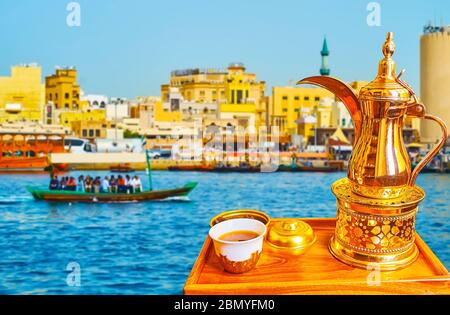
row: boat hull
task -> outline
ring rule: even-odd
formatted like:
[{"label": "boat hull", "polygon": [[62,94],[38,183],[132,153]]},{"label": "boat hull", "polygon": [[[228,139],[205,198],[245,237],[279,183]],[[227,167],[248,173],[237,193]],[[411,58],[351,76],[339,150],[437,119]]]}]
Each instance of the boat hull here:
[{"label": "boat hull", "polygon": [[184,166],[169,166],[168,169],[170,171],[197,171],[199,172],[210,171],[214,169],[214,167],[210,166],[205,166],[191,165],[188,165]]},{"label": "boat hull", "polygon": [[12,157],[4,158],[0,159],[0,172],[15,171],[21,170],[24,171],[42,171],[50,165],[46,156],[44,157],[29,157],[25,158],[19,157]]},{"label": "boat hull", "polygon": [[88,193],[72,191],[48,190],[36,189],[27,187],[28,191],[32,194],[35,199],[56,202],[87,202],[91,203],[102,202],[137,202],[151,200],[160,200],[172,197],[186,196],[196,187],[197,183],[195,182],[191,182],[182,187],[172,189],[160,190],[146,191],[139,193]]},{"label": "boat hull", "polygon": [[285,165],[280,165],[278,169],[278,171],[283,172],[337,172],[341,170],[339,167],[333,166],[295,166],[297,167]]}]

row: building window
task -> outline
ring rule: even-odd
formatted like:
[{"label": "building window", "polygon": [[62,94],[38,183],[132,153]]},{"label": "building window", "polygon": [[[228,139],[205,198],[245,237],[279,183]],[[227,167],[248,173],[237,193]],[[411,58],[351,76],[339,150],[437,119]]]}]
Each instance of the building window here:
[{"label": "building window", "polygon": [[246,90],[245,95],[246,98],[250,97],[249,96],[249,92],[250,91]]},{"label": "building window", "polygon": [[94,137],[94,130],[93,129],[89,129],[89,137],[92,137],[90,138]]},{"label": "building window", "polygon": [[282,96],[282,100],[288,100],[288,97],[286,96]]},{"label": "building window", "polygon": [[96,137],[100,137],[100,130],[98,129],[96,129],[95,132]]},{"label": "building window", "polygon": [[295,108],[294,111],[298,113],[299,112],[299,108]]},{"label": "building window", "polygon": [[316,96],[314,100],[316,101],[320,101],[320,97]]},{"label": "building window", "polygon": [[304,99],[304,101],[309,101],[309,96],[305,96]]},{"label": "building window", "polygon": [[82,131],[82,135],[83,137],[87,137],[87,130],[85,129],[83,130]]},{"label": "building window", "polygon": [[236,98],[237,104],[241,104],[242,102],[243,94],[243,90],[237,90],[237,92],[236,90],[237,94]]},{"label": "building window", "polygon": [[342,126],[345,126],[346,124],[346,119],[344,118],[342,118]]},{"label": "building window", "polygon": [[299,96],[295,96],[294,99],[294,100],[298,101],[299,100]]},{"label": "building window", "polygon": [[55,99],[58,99],[58,93],[55,93]]},{"label": "building window", "polygon": [[65,99],[69,99],[69,93],[65,93]]},{"label": "building window", "polygon": [[52,93],[50,93],[49,96],[49,100],[52,100]]},{"label": "building window", "polygon": [[281,110],[285,113],[288,111],[287,108],[283,108],[283,110]]},{"label": "building window", "polygon": [[69,104],[67,103],[65,103],[65,109],[69,109]]},{"label": "building window", "polygon": [[231,103],[234,104],[235,102],[235,91],[233,90],[231,90]]},{"label": "building window", "polygon": [[205,92],[206,91],[202,90],[199,92],[200,96],[205,96]]}]

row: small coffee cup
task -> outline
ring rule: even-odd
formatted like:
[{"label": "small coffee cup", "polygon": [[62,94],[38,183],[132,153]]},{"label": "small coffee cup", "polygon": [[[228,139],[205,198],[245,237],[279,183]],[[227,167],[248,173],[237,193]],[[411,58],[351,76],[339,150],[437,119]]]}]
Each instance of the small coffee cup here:
[{"label": "small coffee cup", "polygon": [[215,253],[225,270],[231,273],[244,273],[254,268],[258,261],[262,251],[264,238],[266,231],[266,226],[258,220],[252,219],[238,218],[240,219],[232,219],[221,222],[211,227],[209,234],[214,244]]}]

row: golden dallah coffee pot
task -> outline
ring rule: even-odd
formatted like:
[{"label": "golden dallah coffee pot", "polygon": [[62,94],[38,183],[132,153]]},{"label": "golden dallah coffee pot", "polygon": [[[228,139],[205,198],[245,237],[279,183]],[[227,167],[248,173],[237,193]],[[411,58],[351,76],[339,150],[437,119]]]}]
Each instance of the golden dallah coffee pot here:
[{"label": "golden dallah coffee pot", "polygon": [[[441,119],[426,113],[425,106],[420,103],[412,88],[399,78],[401,74],[396,75],[395,63],[392,58],[395,48],[393,33],[389,32],[382,48],[384,58],[379,62],[377,77],[361,89],[358,96],[345,82],[326,76],[316,76],[303,79],[297,82],[318,85],[332,92],[344,103],[351,115],[355,130],[355,137],[352,155],[349,162],[347,178],[340,179],[332,185],[332,190],[337,199],[337,220],[335,234],[330,242],[330,251],[338,259],[353,266],[362,267],[374,263],[382,270],[392,270],[404,267],[413,262],[417,257],[418,251],[414,243],[415,227],[415,218],[419,202],[426,196],[422,189],[414,184],[419,172],[441,149],[447,138],[447,127]],[[413,170],[403,140],[403,126],[405,116],[427,119],[434,121],[440,125],[442,130],[442,138],[438,143],[421,161]]]}]

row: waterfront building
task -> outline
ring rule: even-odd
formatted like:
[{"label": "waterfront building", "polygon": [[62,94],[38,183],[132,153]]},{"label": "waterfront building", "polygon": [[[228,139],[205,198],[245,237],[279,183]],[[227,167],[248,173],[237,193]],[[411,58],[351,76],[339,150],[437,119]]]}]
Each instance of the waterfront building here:
[{"label": "waterfront building", "polygon": [[98,138],[103,139],[107,138],[110,139],[119,139],[123,138],[123,130],[115,128],[116,127],[114,122],[103,120],[104,121],[94,120],[77,120],[71,122],[71,129],[74,136],[81,138],[88,139],[92,141]]},{"label": "waterfront building", "polygon": [[35,64],[29,64],[11,67],[11,75],[0,77],[0,122],[15,121],[27,121],[42,122],[43,116],[43,110],[45,102],[45,87],[41,80],[41,67]]},{"label": "waterfront building", "polygon": [[84,95],[82,91],[81,90],[81,95],[80,100],[91,108],[96,109],[101,108],[105,108],[108,103],[109,105],[109,100],[107,96],[105,95],[98,95],[92,94]]},{"label": "waterfront building", "polygon": [[83,108],[80,98],[80,87],[77,83],[77,71],[73,66],[68,68],[57,68],[55,74],[46,77],[45,81],[46,97],[46,103],[52,102],[56,110],[77,110]]},{"label": "waterfront building", "polygon": [[105,109],[91,109],[89,108],[84,110],[70,111],[59,111],[59,123],[62,125],[70,128],[73,122],[82,121],[86,121],[104,123],[106,120],[106,113]]},{"label": "waterfront building", "polygon": [[[450,26],[436,27],[429,25],[424,28],[424,32],[420,38],[420,92],[421,100],[425,105],[428,112],[443,119],[449,127],[450,125],[450,112],[449,108],[450,92]],[[441,138],[441,128],[434,122],[423,122],[420,124],[421,136],[421,142],[434,142]]]},{"label": "waterfront building", "polygon": [[126,102],[117,102],[115,103],[109,103],[105,105],[106,117],[108,120],[119,121],[123,120],[125,118],[131,117],[130,114],[130,107],[128,103]]},{"label": "waterfront building", "polygon": [[[170,83],[161,86],[161,97],[164,104],[171,104],[164,107],[168,111],[176,111],[180,109],[182,104],[178,102],[181,98],[187,102],[192,102],[186,107],[203,111],[205,106],[197,105],[195,103],[206,105],[208,112],[215,109],[218,118],[225,119],[234,119],[241,127],[253,126],[257,127],[266,123],[265,115],[267,104],[264,94],[265,86],[265,81],[257,81],[255,73],[248,73],[242,63],[231,63],[226,70],[218,69],[198,69],[176,70],[171,73]],[[178,92],[181,96],[176,98],[175,91],[169,88],[178,88]],[[190,116],[189,110],[186,114]]]},{"label": "waterfront building", "polygon": [[163,110],[166,112],[174,112],[172,113],[180,112],[183,120],[191,121],[194,120],[200,120],[206,118],[215,118],[218,116],[217,107],[217,102],[198,102],[194,100],[185,100],[183,96],[180,92],[179,88],[175,87],[171,87],[169,90],[168,101],[163,103]]},{"label": "waterfront building", "polygon": [[236,119],[238,126],[245,128],[252,126],[258,128],[267,124],[265,120],[267,108],[266,99],[264,94],[265,88],[265,81],[256,81],[256,74],[244,72],[246,69],[242,63],[231,63],[228,68],[228,74],[225,83],[225,91],[227,102],[219,104],[219,117],[223,119]]},{"label": "waterfront building", "polygon": [[133,133],[139,133],[141,129],[140,123],[140,119],[138,118],[124,118],[121,122],[117,122],[118,129],[127,130]]},{"label": "waterfront building", "polygon": [[313,114],[313,109],[318,106],[321,100],[326,97],[333,98],[333,94],[325,89],[313,87],[293,86],[285,86],[283,87],[277,86],[272,87],[272,94],[270,106],[270,126],[278,126],[281,134],[290,135],[297,133],[297,120]]}]

